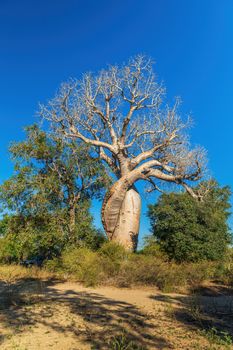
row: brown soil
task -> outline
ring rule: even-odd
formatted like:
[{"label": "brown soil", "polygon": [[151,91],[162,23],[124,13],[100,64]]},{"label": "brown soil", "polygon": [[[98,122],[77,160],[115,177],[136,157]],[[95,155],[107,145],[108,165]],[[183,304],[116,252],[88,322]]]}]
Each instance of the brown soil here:
[{"label": "brown soil", "polygon": [[[214,295],[205,294],[199,297],[191,297],[186,295],[170,294],[164,294],[153,288],[118,289],[113,287],[87,288],[73,282],[61,282],[53,280],[45,281],[27,278],[7,285],[0,281],[0,350],[79,350],[100,349],[119,350],[166,349],[199,350],[232,349],[229,339],[228,334],[232,334],[232,323],[233,297],[214,290]],[[207,330],[206,337],[201,329],[212,329],[212,327],[222,330],[223,340]]]}]

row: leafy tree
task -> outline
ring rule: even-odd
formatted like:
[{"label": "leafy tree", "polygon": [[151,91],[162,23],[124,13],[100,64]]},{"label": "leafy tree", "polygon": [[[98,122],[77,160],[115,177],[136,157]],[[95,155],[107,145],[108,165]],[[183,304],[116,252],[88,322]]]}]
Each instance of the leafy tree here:
[{"label": "leafy tree", "polygon": [[102,162],[110,168],[116,180],[104,199],[102,209],[102,221],[108,238],[123,244],[128,250],[135,250],[137,245],[141,203],[140,196],[134,185],[139,180],[143,180],[151,184],[153,188],[157,189],[160,182],[174,183],[183,186],[191,195],[196,196],[194,192],[189,186],[190,182],[197,180],[202,177],[202,171],[205,165],[205,152],[200,148],[190,149],[188,139],[184,131],[189,122],[182,119],[179,112],[179,100],[177,99],[172,107],[167,106],[164,102],[165,89],[155,78],[152,61],[142,56],[137,56],[121,67],[111,66],[106,70],[102,70],[96,76],[86,73],[80,81],[70,81],[62,85],[57,95],[45,106],[41,106],[40,115],[51,124],[53,132],[57,135],[93,146]]},{"label": "leafy tree", "polygon": [[[101,197],[105,187],[109,182],[109,178],[102,164],[91,156],[91,150],[88,146],[75,144],[49,134],[40,129],[36,124],[26,128],[27,136],[25,141],[13,144],[10,149],[15,165],[15,173],[10,179],[6,180],[0,188],[0,201],[3,209],[11,213],[7,229],[7,238],[15,248],[14,256],[20,258],[23,252],[27,255],[38,253],[44,256],[49,255],[52,248],[55,255],[64,244],[73,244],[86,240],[90,246],[98,245],[99,233],[93,228],[92,219],[89,213],[90,199],[94,197]],[[95,244],[93,238],[98,239]]]},{"label": "leafy tree", "polygon": [[[153,205],[149,205],[148,215],[150,219],[152,231],[157,240],[162,250],[167,253],[169,257],[179,262],[186,261],[211,260],[218,260],[224,257],[228,244],[232,241],[227,222],[230,213],[229,211],[230,205],[229,201],[231,193],[229,187],[221,187],[213,180],[204,201],[197,201],[186,193],[178,193],[162,194],[157,203]],[[200,186],[195,190],[199,191]]]},{"label": "leafy tree", "polygon": [[9,215],[4,215],[2,219],[0,221],[0,239],[1,237],[3,238],[6,234],[9,221],[10,218]]},{"label": "leafy tree", "polygon": [[38,255],[44,258],[47,258],[55,256],[60,253],[61,249],[64,245],[64,233],[61,225],[60,227],[54,218],[50,217],[37,217],[26,218],[18,216],[11,216],[9,219],[5,236],[2,240],[0,256],[1,260],[9,262],[14,261],[18,261]]},{"label": "leafy tree", "polygon": [[67,240],[67,233],[64,224],[63,218],[59,221],[59,215],[49,215],[49,214],[42,216],[37,215],[29,217],[18,216],[16,215],[8,216],[7,225],[5,225],[4,234],[0,241],[0,260],[9,262],[14,261],[18,261],[35,256],[42,256],[44,259],[59,256],[62,250],[66,248],[71,249],[73,245],[76,247],[86,247],[95,250],[106,240],[102,233],[97,230],[93,225],[92,218],[89,212],[89,202],[79,203],[79,210],[77,216],[77,223],[75,227],[75,234],[76,240],[75,242]]}]

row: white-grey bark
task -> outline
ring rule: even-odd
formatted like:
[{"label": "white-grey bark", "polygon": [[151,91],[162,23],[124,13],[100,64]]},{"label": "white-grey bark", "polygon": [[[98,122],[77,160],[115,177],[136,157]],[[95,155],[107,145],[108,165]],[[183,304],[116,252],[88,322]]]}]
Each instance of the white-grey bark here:
[{"label": "white-grey bark", "polygon": [[138,237],[140,223],[141,203],[141,199],[139,193],[133,188],[126,191],[123,201],[116,201],[115,206],[113,211],[112,203],[107,201],[102,210],[102,221],[109,239],[123,245],[126,249],[131,251],[135,251],[137,247]]},{"label": "white-grey bark", "polygon": [[[183,130],[189,125],[189,121],[184,122],[178,112],[179,100],[171,107],[161,103],[165,94],[165,88],[156,81],[151,60],[142,56],[138,56],[122,67],[111,67],[107,70],[103,70],[96,76],[89,74],[84,75],[80,81],[72,81],[63,85],[55,99],[49,102],[48,106],[41,108],[41,115],[51,122],[53,130],[69,138],[80,140],[94,147],[100,159],[107,164],[118,179],[107,195],[104,201],[102,216],[105,229],[109,238],[120,242],[129,248],[129,237],[131,232],[133,237],[137,237],[139,222],[139,197],[133,188],[136,181],[142,179],[152,184],[154,189],[158,188],[157,183],[163,181],[182,185],[193,197],[197,196],[191,188],[189,182],[198,180],[202,177],[205,164],[205,153],[201,147],[190,150],[189,140]],[[131,241],[131,250],[134,246]]]}]

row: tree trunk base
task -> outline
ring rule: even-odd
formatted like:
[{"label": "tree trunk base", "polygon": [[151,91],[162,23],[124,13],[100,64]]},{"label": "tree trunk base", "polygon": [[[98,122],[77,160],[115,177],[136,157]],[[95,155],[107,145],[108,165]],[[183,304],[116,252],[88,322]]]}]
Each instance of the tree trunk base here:
[{"label": "tree trunk base", "polygon": [[[141,199],[139,193],[135,189],[131,188],[126,193],[122,203],[119,203],[120,205],[117,223],[112,232],[108,232],[108,229],[106,229],[106,233],[110,240],[114,241],[124,246],[127,250],[131,251],[135,251],[137,247],[138,240],[138,236],[140,220],[141,204]],[[111,209],[108,205],[106,207],[104,215],[106,217],[111,214]]]}]

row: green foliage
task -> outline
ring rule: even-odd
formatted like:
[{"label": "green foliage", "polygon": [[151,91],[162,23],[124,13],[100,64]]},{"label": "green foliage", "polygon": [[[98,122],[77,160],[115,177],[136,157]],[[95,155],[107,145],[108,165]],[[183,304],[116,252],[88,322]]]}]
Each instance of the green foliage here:
[{"label": "green foliage", "polygon": [[6,234],[9,221],[10,218],[9,215],[4,215],[2,219],[0,221],[0,238],[5,236]]},{"label": "green foliage", "polygon": [[67,226],[63,224],[62,214],[57,213],[53,216],[46,214],[42,217],[38,215],[33,217],[8,216],[7,221],[7,226],[4,237],[0,239],[0,262],[16,262],[36,256],[40,256],[44,259],[50,259],[59,256],[62,251],[66,247],[78,246],[79,247],[87,247],[93,250],[97,249],[102,245],[105,240],[103,233],[94,228],[92,221],[92,217],[89,212],[89,203],[80,206],[80,210],[77,216],[77,223],[75,227],[75,243],[69,241],[69,233],[67,230]]},{"label": "green foliage", "polygon": [[126,333],[123,332],[117,336],[113,337],[109,342],[109,350],[146,350],[145,347],[142,346],[136,343],[128,337]]},{"label": "green foliage", "polygon": [[161,247],[157,240],[155,236],[149,235],[151,236],[146,236],[144,239],[144,244],[143,248],[141,252],[142,253],[146,255],[151,255],[155,257],[161,258],[165,260],[166,260],[167,256],[166,255],[161,249]]},{"label": "green foliage", "polygon": [[5,236],[0,255],[2,260],[7,261],[11,260],[16,261],[36,255],[41,255],[45,258],[49,256],[57,256],[66,245],[86,246],[96,250],[104,240],[104,236],[94,228],[92,218],[89,212],[91,198],[102,196],[104,189],[109,183],[109,178],[104,168],[100,162],[92,157],[92,151],[88,146],[66,141],[53,135],[48,134],[35,125],[26,128],[27,136],[25,141],[12,144],[10,149],[15,165],[15,171],[11,178],[5,181],[0,187],[0,202],[2,210],[11,213],[0,221],[0,235]]},{"label": "green foliage", "polygon": [[63,274],[64,272],[64,266],[62,265],[62,261],[60,257],[60,256],[58,257],[54,257],[53,259],[45,261],[43,265],[44,270],[50,272],[59,274],[59,273]]},{"label": "green foliage", "polygon": [[[102,283],[110,278],[114,278],[120,271],[121,266],[123,262],[126,258],[127,254],[123,247],[113,242],[107,242],[102,245],[100,249],[96,252],[85,247],[67,247],[63,253],[61,257],[61,264],[64,270],[69,273],[74,275],[78,280],[90,286],[91,285],[101,284]],[[48,266],[52,265],[52,271],[53,269],[53,264],[49,262]],[[56,262],[58,267],[60,265]]]},{"label": "green foliage", "polygon": [[122,266],[116,281],[122,286],[129,286],[134,284],[145,285],[157,285],[157,281],[158,273],[161,267],[164,262],[160,259],[158,259],[150,255],[136,254],[131,254]]},{"label": "green foliage", "polygon": [[62,263],[65,270],[69,273],[73,274],[79,281],[84,283],[87,286],[93,286],[99,283],[101,279],[100,274],[101,276],[101,269],[100,258],[97,253],[92,251],[87,248],[75,248],[71,249],[67,248],[65,252],[63,252],[62,257]]},{"label": "green foliage", "polygon": [[199,202],[186,193],[173,193],[161,195],[156,205],[149,205],[149,210],[148,215],[150,219],[153,234],[161,248],[170,258],[180,262],[184,261],[215,260],[219,260],[223,258],[228,245],[231,241],[231,237],[227,223],[230,205],[229,203],[230,191],[228,187],[221,188],[213,181],[211,189],[203,202]]},{"label": "green foliage", "polygon": [[107,242],[99,250],[93,251],[87,248],[73,247],[67,247],[60,258],[56,258],[46,263],[46,268],[53,272],[68,275],[89,286],[105,284],[110,284],[122,287],[128,287],[134,285],[146,285],[155,286],[164,292],[170,292],[183,291],[188,288],[192,290],[196,288],[206,280],[214,278],[219,265],[215,263],[209,262],[189,263],[177,264],[152,255],[148,255],[131,253],[126,252],[122,247],[112,242]]},{"label": "green foliage", "polygon": [[228,286],[233,287],[233,248],[231,247],[229,247],[224,258],[224,259],[219,262],[218,263],[215,270],[215,279],[219,281],[221,283]]},{"label": "green foliage", "polygon": [[224,331],[219,331],[214,327],[211,328],[205,331],[205,329],[200,332],[200,334],[207,338],[209,342],[212,346],[217,345],[224,346],[226,350],[230,350],[233,343],[232,340],[232,338],[229,333],[228,333]]},{"label": "green foliage", "polygon": [[172,263],[153,255],[135,254],[131,254],[125,262],[122,265],[116,278],[116,284],[121,286],[140,285],[147,285],[156,286],[164,292],[172,292],[186,288],[193,289],[194,286],[198,286],[205,280],[213,278],[215,271],[215,267],[210,263],[203,262],[198,263],[180,264]]},{"label": "green foliage", "polygon": [[120,270],[121,267],[124,260],[127,259],[128,254],[127,253],[123,246],[116,243],[112,241],[104,243],[99,251],[100,257],[101,255],[101,263],[103,266],[104,271],[105,275],[109,277],[113,277],[117,275]]},{"label": "green foliage", "polygon": [[74,240],[70,242],[68,242],[68,245],[72,245],[76,247],[86,247],[93,250],[96,250],[101,247],[104,242],[106,241],[106,237],[101,230],[96,229],[93,224],[93,219],[90,213],[90,201],[86,201],[81,205],[80,206],[79,210],[76,215],[76,222],[74,233]]},{"label": "green foliage", "polygon": [[26,128],[27,136],[25,141],[12,144],[10,149],[15,165],[15,173],[10,179],[4,182],[0,189],[0,198],[2,207],[14,212],[17,211],[24,215],[33,215],[39,212],[44,212],[60,210],[67,210],[67,212],[82,198],[86,199],[101,196],[102,191],[109,183],[109,179],[102,164],[96,159],[91,156],[91,149],[84,145],[66,141],[53,135],[47,134],[36,125],[33,125]]},{"label": "green foliage", "polygon": [[49,217],[51,218],[42,217],[30,218],[31,219],[15,216],[9,218],[5,237],[1,241],[2,245],[0,255],[0,261],[6,262],[17,261],[38,255],[44,258],[50,258],[57,255],[64,243],[64,233],[60,225],[56,222],[56,218]]}]

